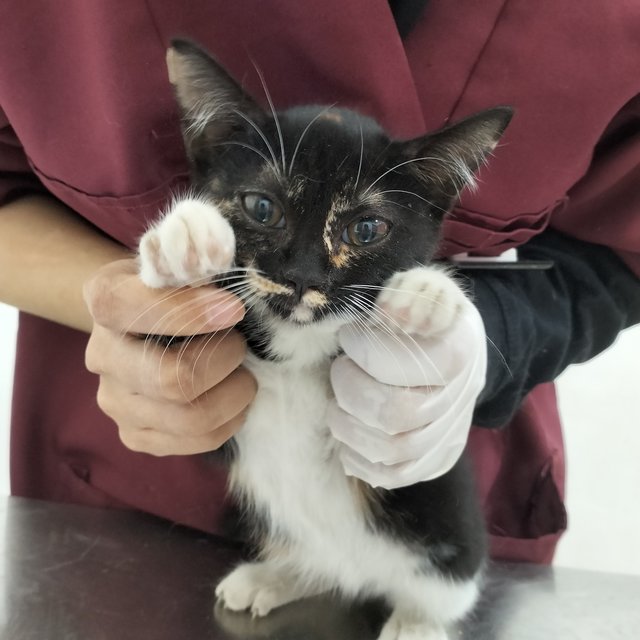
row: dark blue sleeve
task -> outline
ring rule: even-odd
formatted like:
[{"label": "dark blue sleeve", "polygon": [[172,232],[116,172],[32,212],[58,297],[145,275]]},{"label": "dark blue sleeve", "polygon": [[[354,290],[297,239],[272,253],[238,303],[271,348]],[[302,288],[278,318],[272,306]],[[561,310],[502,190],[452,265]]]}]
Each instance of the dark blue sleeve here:
[{"label": "dark blue sleeve", "polygon": [[489,341],[487,382],[476,406],[473,424],[486,427],[499,427],[507,424],[528,392],[538,384],[554,380],[570,364],[587,361],[611,345],[621,330],[640,322],[640,281],[614,252],[606,247],[580,241],[552,230],[547,230],[519,249],[520,259],[551,260],[555,263],[551,269],[538,271],[470,271],[465,274],[471,282],[474,299],[484,321]]}]

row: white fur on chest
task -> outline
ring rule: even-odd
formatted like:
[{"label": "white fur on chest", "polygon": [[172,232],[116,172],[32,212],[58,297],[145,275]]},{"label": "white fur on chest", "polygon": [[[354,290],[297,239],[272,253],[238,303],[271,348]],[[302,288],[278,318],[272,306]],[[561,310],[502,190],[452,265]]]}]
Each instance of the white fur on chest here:
[{"label": "white fur on chest", "polygon": [[[354,595],[366,592],[379,593],[383,583],[388,589],[395,580],[400,592],[413,588],[410,584],[424,558],[420,558],[405,546],[369,529],[360,499],[339,460],[338,443],[332,436],[325,420],[326,409],[332,396],[329,377],[330,359],[325,357],[308,366],[296,361],[283,362],[263,361],[250,355],[246,364],[256,377],[259,389],[244,426],[236,436],[238,452],[231,474],[232,489],[246,497],[266,520],[274,538],[286,540],[286,556],[281,560],[311,581]],[[307,355],[315,351],[311,345],[306,345]]]},{"label": "white fur on chest", "polygon": [[328,404],[332,396],[329,377],[331,357],[337,350],[337,330],[328,330],[320,325],[296,327],[272,320],[273,333],[269,351],[280,357],[279,361],[263,360],[250,354],[244,363],[257,378],[258,391],[243,427],[235,438],[238,449],[238,456],[232,468],[232,488],[245,494],[268,520],[270,525],[288,537],[297,533],[301,522],[309,520],[301,511],[307,508],[310,491],[317,495],[330,489],[326,484],[337,474],[339,463],[335,441],[326,425],[325,416]]}]

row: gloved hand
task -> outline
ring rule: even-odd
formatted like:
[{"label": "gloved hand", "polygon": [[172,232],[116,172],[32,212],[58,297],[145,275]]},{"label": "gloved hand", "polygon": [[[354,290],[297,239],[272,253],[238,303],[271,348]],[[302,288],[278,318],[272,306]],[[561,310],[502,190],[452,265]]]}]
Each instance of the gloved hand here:
[{"label": "gloved hand", "polygon": [[453,324],[433,337],[410,336],[373,329],[374,338],[350,326],[342,327],[339,338],[345,354],[334,361],[331,371],[331,380],[336,399],[328,410],[328,424],[335,438],[340,441],[340,457],[347,474],[360,478],[372,486],[392,489],[439,477],[451,469],[461,455],[466,444],[476,400],[485,383],[487,358],[486,335],[480,314],[472,302],[465,298]]}]

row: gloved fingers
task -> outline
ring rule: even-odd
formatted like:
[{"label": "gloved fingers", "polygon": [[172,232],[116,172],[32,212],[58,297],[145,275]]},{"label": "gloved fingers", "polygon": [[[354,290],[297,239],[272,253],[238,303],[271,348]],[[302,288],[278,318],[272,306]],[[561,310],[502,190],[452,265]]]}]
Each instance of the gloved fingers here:
[{"label": "gloved fingers", "polygon": [[391,465],[424,458],[426,465],[430,460],[436,469],[441,447],[456,446],[461,452],[467,441],[474,405],[473,401],[469,401],[464,405],[459,405],[452,408],[431,424],[403,433],[391,435],[365,425],[356,418],[345,412],[335,403],[330,404],[327,414],[327,423],[334,437],[370,462]]},{"label": "gloved fingers", "polygon": [[331,373],[331,380],[336,399],[329,409],[327,420],[334,436],[340,443],[340,456],[346,473],[360,478],[372,485],[391,489],[433,479],[446,473],[452,468],[464,450],[477,396],[485,383],[487,356],[486,337],[481,317],[473,304],[468,302],[452,326],[433,338],[417,337],[376,329],[364,333],[348,328],[342,329],[339,338],[346,355],[334,361]]},{"label": "gloved fingers", "polygon": [[374,488],[379,487],[387,489],[397,488],[404,485],[397,483],[402,467],[410,466],[411,463],[402,463],[395,465],[385,465],[381,463],[372,463],[345,445],[341,445],[339,451],[339,456],[346,475],[352,476],[361,479]]},{"label": "gloved fingers", "polygon": [[474,304],[468,301],[450,328],[434,337],[413,336],[388,329],[370,327],[366,332],[349,324],[339,330],[339,344],[346,354],[375,379],[386,384],[400,386],[446,385],[464,365],[486,349],[486,337],[481,317]]},{"label": "gloved fingers", "polygon": [[364,370],[377,380],[386,384],[406,387],[430,385],[445,385],[455,372],[457,359],[445,356],[442,346],[437,350],[438,340],[417,338],[404,334],[397,334],[370,327],[366,333],[350,325],[346,325],[339,330],[339,342],[344,352]]},{"label": "gloved fingers", "polygon": [[437,460],[431,459],[422,459],[409,461],[388,465],[379,462],[375,463],[369,461],[345,445],[340,445],[339,456],[346,474],[361,479],[373,487],[378,487],[390,490],[438,478],[450,471],[463,453],[464,447],[460,448],[457,443],[440,448]]},{"label": "gloved fingers", "polygon": [[331,382],[338,405],[346,412],[357,417],[362,423],[391,435],[407,432],[433,422],[452,407],[456,408],[471,397],[475,399],[484,386],[486,371],[486,351],[481,351],[474,361],[469,362],[446,387],[410,387],[406,388],[383,384],[371,377],[346,356],[341,356],[334,361],[331,368]]},{"label": "gloved fingers", "polygon": [[341,355],[333,361],[331,369],[331,381],[335,397],[340,407],[348,413],[358,417],[360,421],[374,428],[390,434],[395,434],[414,429],[432,421],[444,411],[451,400],[449,390],[443,395],[444,387],[399,387],[383,384],[371,377],[349,358]]}]

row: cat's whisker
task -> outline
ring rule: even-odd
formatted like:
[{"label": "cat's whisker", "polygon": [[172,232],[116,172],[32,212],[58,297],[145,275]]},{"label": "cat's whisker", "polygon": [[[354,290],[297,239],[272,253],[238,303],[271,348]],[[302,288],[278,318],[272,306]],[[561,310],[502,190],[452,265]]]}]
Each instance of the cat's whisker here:
[{"label": "cat's whisker", "polygon": [[288,176],[290,177],[292,173],[296,157],[298,153],[301,144],[306,134],[315,122],[324,115],[332,108],[338,103],[334,103],[327,107],[319,113],[310,121],[302,132],[295,147],[291,160],[288,172]]},{"label": "cat's whisker", "polygon": [[[408,354],[426,379],[426,373],[423,368],[421,363],[412,349],[410,349],[390,327],[371,311],[377,311],[377,305],[369,300],[358,296],[356,293],[354,299],[358,299],[363,308],[368,311],[367,321],[373,324],[375,328],[381,331],[387,335],[401,348]],[[389,317],[387,319],[396,325],[397,329],[411,340],[418,349],[419,347],[413,338],[401,328],[396,321]],[[399,372],[403,370],[397,357],[393,354]],[[405,386],[409,387],[408,379],[405,374]]]},{"label": "cat's whisker", "polygon": [[[372,313],[369,318],[371,322],[376,322],[378,327],[382,329],[386,327],[388,334],[396,338],[399,344],[403,346],[422,374],[426,381],[428,377],[419,359],[416,355],[416,352],[420,352],[431,365],[440,378],[440,383],[444,386],[445,380],[433,361],[426,352],[410,333],[404,330],[400,324],[387,312],[373,301],[363,299],[371,305],[371,309],[375,314]],[[386,325],[389,321],[397,331],[405,335],[416,351],[409,348],[403,343],[392,329]]]},{"label": "cat's whisker", "polygon": [[[189,313],[191,308],[200,304],[200,300],[189,300],[169,310],[159,318],[155,322],[150,329],[148,334],[149,336],[162,335],[157,333],[156,328],[164,323],[171,317],[173,321],[183,315]],[[156,302],[145,310],[142,315],[158,304],[171,298],[181,293],[185,287],[181,287],[174,290],[168,295]],[[195,319],[199,318],[203,314],[199,314],[197,317],[189,319],[176,333],[178,336],[186,326]],[[230,278],[244,278],[244,276],[235,276],[220,276],[219,282]],[[207,284],[211,284],[211,280],[208,276],[206,279],[200,278],[192,282],[199,282],[203,281]],[[144,343],[154,342],[149,337]],[[225,289],[229,289],[230,287],[222,287]]]},{"label": "cat's whisker", "polygon": [[266,273],[264,271],[255,267],[249,266],[241,266],[237,265],[232,267],[231,271],[236,271],[249,272],[262,274]]},{"label": "cat's whisker", "polygon": [[[191,335],[180,339],[178,355],[176,359],[176,373],[178,372],[181,361],[186,349],[193,340],[201,335],[197,330]],[[162,351],[158,364],[158,371],[162,370],[162,363],[169,352],[172,348],[172,342],[168,342]],[[199,318],[204,318],[206,314],[203,312],[196,317],[189,319],[188,323],[184,324],[182,328],[186,327],[190,323]],[[184,397],[188,397],[184,390],[180,377],[178,375],[178,382],[179,388]],[[162,378],[159,377],[160,390],[163,391],[163,383]],[[181,331],[177,331],[175,335],[180,335]],[[203,321],[202,326],[205,326]]]},{"label": "cat's whisker", "polygon": [[237,146],[248,149],[254,152],[259,155],[272,170],[278,178],[281,174],[278,165],[272,161],[261,151],[252,145],[235,141],[226,141],[228,142],[217,143],[212,146]]},{"label": "cat's whisker", "polygon": [[[222,275],[216,278],[201,278],[193,281],[189,284],[194,287],[196,282],[203,286],[214,285],[218,283],[224,283],[223,289],[235,293],[233,287],[237,284],[243,284],[246,280],[246,276],[239,274],[237,275]],[[193,300],[182,304],[169,310],[154,323],[147,336],[164,335],[156,333],[156,328],[162,325],[169,319],[180,315],[187,312],[191,307],[199,304],[199,301]],[[184,286],[171,291],[169,294],[161,298],[148,307],[142,312],[131,322],[128,329],[122,333],[122,337],[126,336],[135,322],[149,312],[155,307],[180,294],[184,290]],[[153,339],[150,337],[144,342],[149,343],[153,343]],[[229,282],[229,280],[235,280],[238,282]]]},{"label": "cat's whisker", "polygon": [[[131,327],[135,325],[142,317],[150,312],[156,307],[177,296],[181,295],[185,287],[197,288],[201,286],[206,286],[218,282],[227,278],[237,276],[227,276],[223,274],[215,276],[205,276],[185,281],[181,286],[170,288],[166,295],[162,296],[153,303],[141,311],[129,324],[121,333],[122,337],[131,333]],[[234,268],[234,271],[242,269],[246,268]]]},{"label": "cat's whisker", "polygon": [[[265,144],[271,156],[273,162],[273,166],[277,167],[278,164],[275,152],[266,135],[256,123],[250,118],[245,114],[239,110],[233,109],[233,112],[245,120],[249,125],[253,127]],[[279,171],[276,171],[276,174],[279,174]]]},{"label": "cat's whisker", "polygon": [[352,288],[356,289],[369,289],[379,291],[385,290],[386,291],[393,291],[402,293],[406,295],[411,295],[417,298],[419,298],[438,305],[443,305],[445,304],[432,296],[425,295],[424,293],[413,292],[409,292],[405,290],[391,287],[370,285],[346,285],[341,288],[348,289]]},{"label": "cat's whisker", "polygon": [[[390,173],[403,166],[414,163],[428,161],[434,162],[444,166],[447,171],[447,174],[453,183],[456,190],[456,194],[451,194],[452,198],[466,186],[473,190],[476,186],[476,179],[473,173],[461,157],[456,156],[451,152],[450,157],[446,158],[431,156],[426,156],[410,159],[397,164],[384,172],[380,175],[370,184],[362,195],[364,197],[373,187],[380,180]],[[439,175],[434,172],[431,178],[437,181],[444,187],[445,183]]]},{"label": "cat's whisker", "polygon": [[246,302],[252,298],[255,293],[253,284],[247,284],[242,288],[233,288],[229,287],[228,290],[242,300],[246,307]]},{"label": "cat's whisker", "polygon": [[168,301],[182,293],[182,287],[177,287],[169,290],[166,295],[161,297],[153,303],[144,308],[140,313],[135,316],[127,326],[120,331],[120,337],[123,338],[132,333],[131,329],[137,322],[156,307]]},{"label": "cat's whisker", "polygon": [[193,387],[195,384],[195,380],[197,364],[210,343],[216,338],[219,338],[219,342],[209,353],[205,364],[205,368],[208,368],[212,357],[214,356],[218,348],[224,339],[232,332],[234,328],[233,326],[222,330],[210,333],[205,335],[205,339],[198,353],[194,358],[191,370],[191,383]]},{"label": "cat's whisker", "polygon": [[257,73],[270,108],[277,131],[281,150],[282,168],[282,175],[287,174],[284,142],[281,125],[272,99],[263,74],[261,70],[252,58],[252,63]]},{"label": "cat's whisker", "polygon": [[[194,361],[192,372],[192,381],[195,374],[195,369],[198,361],[201,357],[209,343],[214,337],[222,335],[220,342],[221,343],[230,332],[234,330],[233,326],[221,331],[212,334],[206,339]],[[244,302],[247,312],[248,313],[252,312],[258,302],[257,298],[251,295],[252,286],[250,284],[245,288],[249,289],[248,294],[244,296]],[[214,356],[218,348],[218,345],[208,353],[206,366],[208,367],[212,357]],[[246,290],[244,293],[247,294]]]},{"label": "cat's whisker", "polygon": [[395,201],[384,199],[379,199],[378,202],[391,205],[394,207],[398,207],[411,212],[413,214],[415,214],[415,210],[410,207],[406,205],[401,204]]},{"label": "cat's whisker", "polygon": [[[513,377],[513,374],[504,355],[497,346],[493,340],[486,336],[489,346],[493,348],[499,357],[501,362],[511,377]],[[388,288],[383,286],[367,285],[346,285],[342,288],[348,289],[352,288],[357,289],[387,290],[394,291],[402,291],[398,289]],[[422,294],[415,293],[415,295],[436,304],[441,304],[436,300]],[[463,321],[469,322],[463,315]]]},{"label": "cat's whisker", "polygon": [[[489,346],[493,349],[498,356],[501,364],[505,369],[509,376],[513,378],[513,373],[504,355],[500,350],[493,340],[485,334],[485,337],[487,341]],[[460,319],[471,327],[471,323],[470,319],[462,315]]]},{"label": "cat's whisker", "polygon": [[364,151],[364,138],[362,124],[359,120],[360,145],[360,152],[358,170],[356,175],[356,179],[354,184],[353,191],[354,197],[357,191],[362,170]]},{"label": "cat's whisker", "polygon": [[378,195],[384,195],[390,193],[401,193],[413,196],[423,201],[429,205],[429,206],[439,210],[444,213],[446,213],[449,211],[437,205],[433,202],[422,196],[412,191],[397,189],[390,189],[384,191],[378,192]]},{"label": "cat's whisker", "polygon": [[[164,336],[164,334],[158,334],[154,327],[161,325],[171,318],[173,323],[179,317],[190,313],[191,308],[196,307],[200,301],[194,301],[186,302],[178,307],[170,310],[157,320],[151,328],[145,341],[145,344],[154,344],[153,335]],[[197,316],[191,316],[189,319],[175,334],[179,336],[186,325],[193,322],[205,314],[211,314],[212,304],[207,310],[202,312]],[[242,292],[234,290],[232,285],[227,285],[222,288],[238,296],[242,301]],[[221,309],[220,313],[226,312],[227,307],[221,303]],[[219,313],[213,313],[209,319],[215,319]],[[166,337],[171,338],[174,336],[167,336]]]},{"label": "cat's whisker", "polygon": [[412,163],[429,160],[436,161],[441,161],[440,158],[428,156],[423,156],[425,157],[414,158],[404,161],[395,165],[389,169],[385,171],[374,180],[369,185],[362,195],[364,197],[373,187],[378,182],[387,175],[392,172],[401,167]]},{"label": "cat's whisker", "polygon": [[[384,347],[385,352],[395,360],[398,370],[402,370],[398,359],[396,355],[382,339],[375,332],[373,327],[366,322],[365,318],[367,313],[367,309],[349,297],[346,301],[353,306],[354,310],[348,308],[343,310],[345,311],[344,317],[350,321],[349,328],[352,330],[360,329],[361,334],[365,336],[374,348]],[[405,386],[408,387],[408,381],[405,377]]]},{"label": "cat's whisker", "polygon": [[[194,360],[192,368],[192,384],[195,379],[195,370],[198,362],[206,348],[213,338],[222,335],[221,337],[220,344],[235,327],[232,326],[224,330],[213,333],[205,340],[200,351]],[[245,285],[243,292],[235,289],[234,294],[242,298],[248,314],[252,311],[256,305],[256,301],[255,296],[252,296],[253,290],[253,286],[249,283]],[[208,353],[206,366],[208,367],[211,359],[215,354],[219,345],[218,345]]]},{"label": "cat's whisker", "polygon": [[[185,286],[197,287],[200,286],[205,286],[211,283],[208,278],[198,278],[180,287],[173,288],[165,295],[161,297],[138,314],[121,333],[122,338],[131,333],[131,328],[144,316],[152,311],[156,307],[184,293]],[[171,309],[157,320],[152,326],[147,335],[158,335],[154,333],[155,328],[164,322],[167,318],[176,313],[182,313],[183,309],[183,305],[193,304],[197,304],[197,301],[190,301]]]},{"label": "cat's whisker", "polygon": [[[177,356],[176,363],[176,373],[179,373],[180,364],[185,352],[188,347],[195,339],[207,336],[201,350],[194,359],[191,372],[192,378],[192,387],[195,382],[195,370],[200,357],[206,347],[214,337],[223,333],[223,339],[234,327],[230,327],[219,331],[200,333],[196,332],[185,339],[180,343],[180,349]],[[202,312],[196,316],[190,318],[188,322],[179,329],[178,333],[181,333],[184,328],[190,323],[207,316],[207,320],[215,319],[227,309],[223,305],[221,310],[212,314],[210,309]],[[182,385],[182,380],[178,376],[178,383],[180,391],[185,398],[189,398]],[[159,361],[161,362],[170,346],[167,344]],[[206,326],[203,323],[202,327]]]},{"label": "cat's whisker", "polygon": [[198,302],[193,300],[189,300],[184,302],[183,302],[168,310],[156,320],[156,322],[150,327],[145,340],[145,348],[150,344],[154,344],[153,336],[165,336],[161,333],[156,329],[164,324],[167,320],[172,319],[179,318],[183,315],[189,313],[192,308],[197,306]]},{"label": "cat's whisker", "polygon": [[510,377],[514,379],[514,375],[504,355],[500,350],[493,340],[487,336],[486,337],[487,341],[490,347],[492,347],[496,353],[499,357],[500,362],[504,367]]},{"label": "cat's whisker", "polygon": [[[397,357],[395,354],[374,331],[375,327],[370,324],[371,320],[371,311],[368,305],[368,300],[362,299],[358,299],[355,294],[351,294],[347,298],[348,303],[354,308],[353,318],[355,319],[357,325],[374,346],[377,345],[384,347],[385,351],[395,360],[399,370],[401,370]],[[385,333],[389,333],[388,328],[383,327]],[[399,341],[396,335],[392,337]]]},{"label": "cat's whisker", "polygon": [[221,102],[218,97],[214,92],[206,91],[190,105],[185,115],[183,126],[185,135],[189,139],[194,139],[202,135],[208,124],[215,119],[218,113],[234,106],[233,102]]}]

